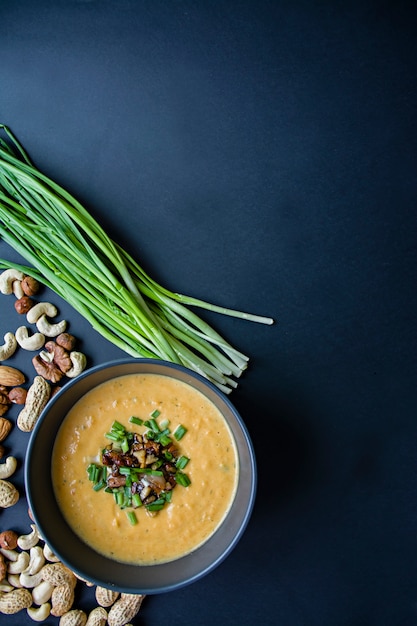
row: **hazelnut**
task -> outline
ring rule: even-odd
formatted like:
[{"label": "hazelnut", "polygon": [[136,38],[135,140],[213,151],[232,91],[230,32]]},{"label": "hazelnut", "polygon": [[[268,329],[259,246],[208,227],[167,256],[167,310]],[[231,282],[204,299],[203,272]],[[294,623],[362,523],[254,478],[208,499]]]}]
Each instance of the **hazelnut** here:
[{"label": "hazelnut", "polygon": [[15,404],[21,405],[25,404],[26,399],[27,395],[27,390],[22,387],[14,387],[9,391],[8,395],[9,401]]},{"label": "hazelnut", "polygon": [[34,295],[38,292],[40,287],[40,283],[34,278],[30,276],[26,276],[22,279],[21,284],[21,286],[23,291],[25,295],[29,296],[33,296]]},{"label": "hazelnut", "polygon": [[69,352],[70,352],[74,349],[76,342],[76,338],[72,335],[68,333],[62,333],[57,336],[55,340],[58,345],[62,347]]},{"label": "hazelnut", "polygon": [[18,314],[25,314],[33,307],[34,303],[32,299],[26,295],[16,300],[14,304],[16,310]]},{"label": "hazelnut", "polygon": [[0,547],[4,549],[14,550],[18,544],[18,535],[15,531],[11,530],[7,530],[0,533]]},{"label": "hazelnut", "polygon": [[5,447],[1,444],[0,445],[0,459],[3,458],[4,455],[6,450],[5,451]]}]

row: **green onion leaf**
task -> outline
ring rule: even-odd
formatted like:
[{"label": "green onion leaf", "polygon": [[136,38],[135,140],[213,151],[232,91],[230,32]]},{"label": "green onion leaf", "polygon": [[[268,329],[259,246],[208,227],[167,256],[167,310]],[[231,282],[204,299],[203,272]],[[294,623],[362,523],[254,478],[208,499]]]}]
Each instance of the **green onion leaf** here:
[{"label": "green onion leaf", "polygon": [[139,494],[137,493],[133,494],[132,495],[132,505],[136,507],[137,508],[141,507],[143,504]]},{"label": "green onion leaf", "polygon": [[180,470],[184,469],[188,463],[190,459],[187,457],[183,455],[181,455],[176,461],[175,466]]},{"label": "green onion leaf", "polygon": [[132,415],[129,419],[129,422],[139,426],[143,425],[143,421],[141,418],[133,416]]},{"label": "green onion leaf", "polygon": [[127,517],[131,525],[136,525],[138,522],[136,515],[134,511],[129,511],[125,514],[127,514]]},{"label": "green onion leaf", "polygon": [[182,486],[187,487],[191,484],[191,481],[189,477],[185,474],[181,472],[176,472],[175,477],[176,482]]},{"label": "green onion leaf", "polygon": [[177,441],[181,440],[187,431],[187,428],[180,424],[173,433],[175,438]]}]

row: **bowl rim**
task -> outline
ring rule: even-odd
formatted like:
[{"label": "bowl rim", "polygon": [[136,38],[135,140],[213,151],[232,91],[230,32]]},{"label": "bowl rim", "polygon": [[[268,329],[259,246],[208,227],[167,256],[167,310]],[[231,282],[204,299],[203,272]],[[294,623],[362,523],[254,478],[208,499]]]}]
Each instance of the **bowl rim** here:
[{"label": "bowl rim", "polygon": [[[24,476],[26,495],[33,519],[45,541],[62,563],[68,567],[81,579],[86,579],[94,584],[127,593],[155,594],[175,590],[196,582],[217,568],[231,553],[244,534],[254,508],[257,488],[257,469],[255,453],[248,430],[239,413],[228,397],[210,381],[186,367],[172,362],[157,359],[129,357],[107,361],[87,369],[76,378],[69,381],[45,406],[30,436],[26,453]],[[81,389],[96,377],[116,369],[128,370],[137,367],[151,370],[136,373],[163,373],[168,376],[174,371],[175,377],[201,391],[210,399],[223,406],[224,410],[217,406],[228,423],[239,455],[239,480],[234,501],[231,508],[215,533],[196,550],[173,561],[151,565],[139,565],[117,564],[116,571],[126,568],[139,574],[140,570],[152,573],[151,582],[119,581],[107,572],[92,573],[85,565],[79,566],[77,555],[74,560],[57,537],[61,530],[66,537],[72,537],[74,543],[87,552],[94,554],[97,561],[104,561],[108,564],[118,563],[106,557],[102,557],[75,535],[63,517],[55,500],[52,504],[54,517],[64,526],[54,532],[40,505],[41,491],[32,471],[33,462],[40,464],[39,441],[46,438],[53,448],[52,435],[57,433],[62,421],[56,419],[51,432],[46,435],[46,420],[51,421],[60,404],[65,404],[73,389]],[[100,383],[125,374],[115,374],[89,387],[68,404],[67,410],[90,389]],[[232,512],[236,511],[238,502],[243,502],[237,519],[229,531]],[[229,535],[227,541],[220,543],[221,549],[215,550],[223,527]],[[155,581],[159,569],[160,574],[168,572],[159,584]],[[198,567],[195,560],[200,555],[204,555],[202,567]],[[246,485],[239,501],[236,501],[244,479]],[[247,461],[247,466],[241,468],[241,456]],[[184,567],[188,560],[195,559],[191,567]],[[43,467],[43,477],[47,470]]]}]

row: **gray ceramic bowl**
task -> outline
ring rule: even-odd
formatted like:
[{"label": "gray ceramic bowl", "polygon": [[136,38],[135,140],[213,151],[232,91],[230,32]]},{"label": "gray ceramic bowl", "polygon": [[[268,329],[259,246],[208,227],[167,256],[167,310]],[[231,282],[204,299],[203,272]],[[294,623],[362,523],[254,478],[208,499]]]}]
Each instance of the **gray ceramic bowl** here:
[{"label": "gray ceramic bowl", "polygon": [[[42,537],[57,556],[78,575],[96,584],[123,592],[151,594],[174,590],[198,580],[216,568],[232,551],[243,534],[253,509],[256,489],[256,465],[251,441],[241,418],[226,396],[202,377],[183,367],[157,360],[129,358],[104,364],[90,369],[66,385],[59,394],[50,400],[37,423],[29,441],[25,466],[25,483],[29,505]],[[97,553],[78,538],[66,523],[56,502],[51,479],[51,457],[56,435],[63,418],[71,407],[87,392],[101,383],[119,376],[137,373],[152,373],[176,378],[196,388],[215,404],[227,421],[234,437],[238,453],[240,470],[237,491],[231,509],[220,527],[209,540],[194,552],[172,562],[147,566],[139,566],[120,563],[109,559]]]}]

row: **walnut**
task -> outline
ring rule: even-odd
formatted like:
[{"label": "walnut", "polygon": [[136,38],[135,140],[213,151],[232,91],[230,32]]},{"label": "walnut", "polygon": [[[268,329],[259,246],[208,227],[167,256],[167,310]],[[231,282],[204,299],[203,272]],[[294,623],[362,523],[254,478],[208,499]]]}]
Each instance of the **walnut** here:
[{"label": "walnut", "polygon": [[65,348],[53,341],[48,341],[44,346],[47,351],[51,354],[53,362],[60,370],[64,373],[68,372],[72,367],[72,363],[68,352]]},{"label": "walnut", "polygon": [[11,530],[7,530],[0,533],[0,547],[4,549],[14,550],[18,544],[17,539],[18,541],[18,535],[15,531]]},{"label": "walnut", "polygon": [[27,390],[22,387],[14,387],[9,391],[8,396],[9,399],[12,403],[21,405],[25,404],[27,394]]},{"label": "walnut", "polygon": [[0,417],[0,441],[4,441],[10,432],[12,428],[12,424],[11,421],[6,418],[2,417]]},{"label": "walnut", "polygon": [[76,342],[76,338],[72,335],[68,333],[61,333],[61,334],[57,336],[55,340],[58,345],[61,346],[69,352],[70,352],[74,349]]},{"label": "walnut", "polygon": [[38,375],[42,376],[46,380],[55,383],[59,382],[62,378],[65,375],[53,361],[47,361],[43,359],[39,354],[32,359],[32,363]]},{"label": "walnut", "polygon": [[26,295],[16,300],[14,304],[16,311],[20,314],[25,314],[34,306],[34,302],[31,298]]},{"label": "walnut", "polygon": [[21,286],[24,293],[28,296],[32,296],[36,294],[39,290],[40,286],[40,283],[34,278],[30,276],[26,276],[22,279],[21,284]]},{"label": "walnut", "polygon": [[8,396],[8,394],[9,390],[4,385],[0,385],[0,416],[3,416],[8,410],[11,404],[11,402]]}]

